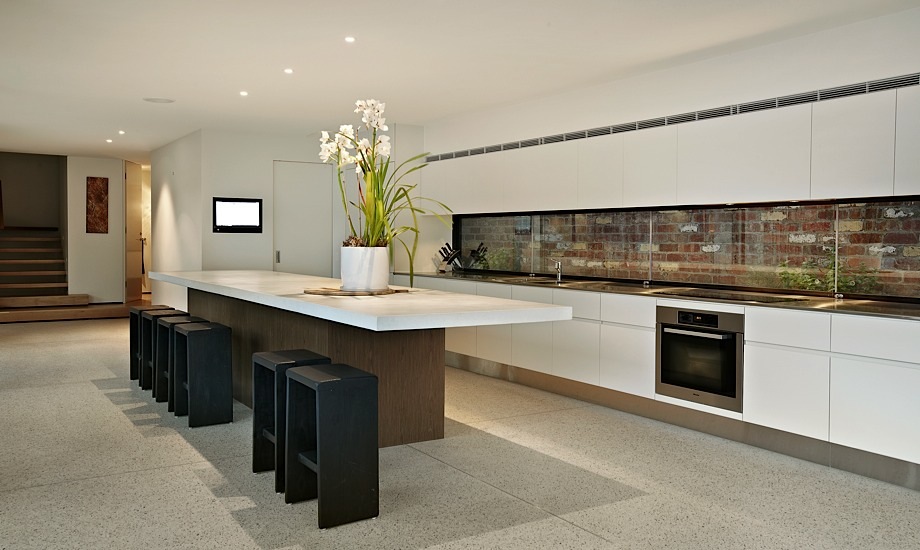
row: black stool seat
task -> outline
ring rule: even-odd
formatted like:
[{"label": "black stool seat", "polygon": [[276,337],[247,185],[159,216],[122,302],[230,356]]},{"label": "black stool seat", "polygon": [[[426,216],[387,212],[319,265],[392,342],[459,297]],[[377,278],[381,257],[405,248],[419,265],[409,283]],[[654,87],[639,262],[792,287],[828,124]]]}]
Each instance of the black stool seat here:
[{"label": "black stool seat", "polygon": [[218,323],[187,323],[177,325],[172,329],[175,334],[174,349],[174,365],[175,379],[170,379],[175,391],[175,415],[188,417],[188,426],[193,427],[233,422],[231,328]]},{"label": "black stool seat", "polygon": [[347,365],[332,364],[288,368],[286,373],[288,386],[285,464],[285,502],[291,503],[314,498],[318,498],[318,526],[324,528],[379,516],[378,413],[378,380],[376,376]]},{"label": "black stool seat", "polygon": [[138,380],[140,371],[141,353],[141,332],[140,317],[142,312],[147,311],[167,309],[173,309],[169,306],[163,305],[148,305],[144,306],[133,306],[129,307],[129,380]]},{"label": "black stool seat", "polygon": [[159,317],[156,323],[154,342],[152,388],[154,397],[156,402],[168,402],[168,412],[173,410],[174,397],[169,384],[170,373],[173,366],[173,352],[175,337],[173,327],[179,324],[208,322],[207,320],[196,316],[186,315],[182,316],[173,316]]},{"label": "black stool seat", "polygon": [[173,309],[164,309],[162,310],[149,310],[141,312],[140,318],[141,328],[141,358],[139,374],[139,386],[143,389],[153,389],[153,358],[156,347],[156,321],[159,317],[187,315],[184,311]]},{"label": "black stool seat", "polygon": [[275,471],[275,491],[284,492],[285,424],[287,385],[286,371],[290,368],[300,366],[332,363],[329,358],[306,349],[297,349],[254,353],[252,359],[253,393],[253,453],[252,472]]}]

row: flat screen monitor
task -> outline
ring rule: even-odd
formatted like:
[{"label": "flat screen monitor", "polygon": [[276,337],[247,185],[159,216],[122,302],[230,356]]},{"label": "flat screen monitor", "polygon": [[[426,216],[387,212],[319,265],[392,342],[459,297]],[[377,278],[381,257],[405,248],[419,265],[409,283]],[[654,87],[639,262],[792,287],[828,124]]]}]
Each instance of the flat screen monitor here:
[{"label": "flat screen monitor", "polygon": [[262,199],[252,198],[239,198],[213,197],[213,233],[262,233]]}]

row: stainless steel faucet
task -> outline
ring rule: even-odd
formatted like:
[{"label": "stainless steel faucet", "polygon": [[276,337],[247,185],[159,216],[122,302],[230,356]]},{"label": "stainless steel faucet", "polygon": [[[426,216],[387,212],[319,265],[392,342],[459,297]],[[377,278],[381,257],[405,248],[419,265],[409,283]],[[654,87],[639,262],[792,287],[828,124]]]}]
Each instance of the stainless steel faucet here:
[{"label": "stainless steel faucet", "polygon": [[562,262],[557,260],[558,261],[554,261],[554,265],[556,272],[556,280],[557,284],[561,284],[562,274]]}]

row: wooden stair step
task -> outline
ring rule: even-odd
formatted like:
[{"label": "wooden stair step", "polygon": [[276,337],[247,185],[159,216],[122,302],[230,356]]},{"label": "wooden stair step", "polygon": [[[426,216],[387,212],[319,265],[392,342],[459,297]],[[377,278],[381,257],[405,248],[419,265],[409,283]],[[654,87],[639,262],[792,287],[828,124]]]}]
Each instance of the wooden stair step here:
[{"label": "wooden stair step", "polygon": [[19,253],[26,252],[28,253],[41,252],[45,253],[50,252],[62,252],[62,248],[58,247],[54,248],[50,247],[44,248],[36,248],[15,247],[11,248],[0,248],[0,253]]},{"label": "wooden stair step", "polygon": [[66,275],[66,270],[48,270],[24,271],[13,270],[7,271],[0,270],[0,277],[15,277],[38,276],[59,276]]},{"label": "wooden stair step", "polygon": [[47,296],[30,296],[8,297],[0,297],[0,308],[29,308],[46,307],[69,306],[85,306],[89,304],[90,298],[88,294],[71,294],[69,295]]},{"label": "wooden stair step", "polygon": [[36,288],[34,289],[43,288],[66,288],[69,284],[65,282],[45,282],[41,283],[0,283],[0,289],[25,289]]}]

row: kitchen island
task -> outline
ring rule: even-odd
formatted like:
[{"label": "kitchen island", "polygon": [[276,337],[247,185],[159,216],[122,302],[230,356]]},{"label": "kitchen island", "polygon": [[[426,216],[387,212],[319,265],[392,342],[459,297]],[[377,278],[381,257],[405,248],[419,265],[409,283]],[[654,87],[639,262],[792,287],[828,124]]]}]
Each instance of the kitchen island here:
[{"label": "kitchen island", "polygon": [[305,294],[305,290],[337,289],[341,283],[338,279],[265,271],[237,271],[156,272],[149,274],[151,279],[188,288],[188,313],[232,327],[234,398],[250,407],[252,399],[251,357],[253,352],[305,348],[376,375],[379,382],[379,443],[381,447],[442,438],[444,427],[444,408],[445,328],[568,320],[573,316],[569,307],[419,289],[393,288],[406,291],[382,296],[337,296]]}]

